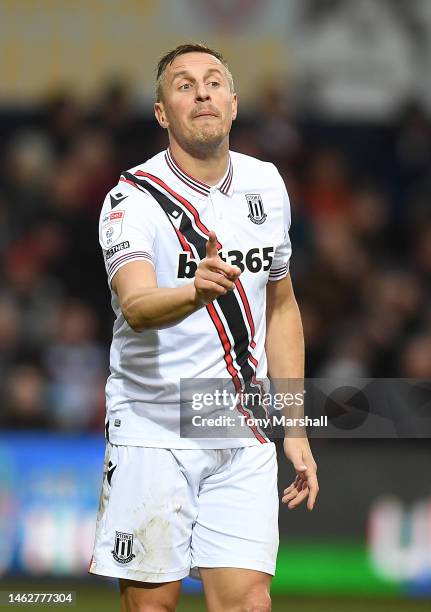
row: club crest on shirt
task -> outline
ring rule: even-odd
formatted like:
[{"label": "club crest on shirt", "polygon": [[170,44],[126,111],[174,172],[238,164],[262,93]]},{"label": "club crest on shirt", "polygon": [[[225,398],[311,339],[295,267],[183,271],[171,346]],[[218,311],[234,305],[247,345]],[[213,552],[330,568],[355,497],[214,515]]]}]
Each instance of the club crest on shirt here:
[{"label": "club crest on shirt", "polygon": [[124,217],[124,211],[113,211],[108,213],[103,217],[101,227],[101,237],[103,245],[107,248],[111,245],[116,242],[121,235],[122,229],[122,225]]},{"label": "club crest on shirt", "polygon": [[263,223],[267,219],[267,215],[264,211],[263,203],[262,198],[260,194],[246,194],[245,196],[247,201],[249,212],[248,218],[254,223],[259,225]]},{"label": "club crest on shirt", "polygon": [[120,563],[123,564],[129,563],[135,556],[132,551],[133,551],[133,541],[134,537],[133,534],[120,532],[115,531],[115,537],[114,548],[111,552],[115,560]]}]

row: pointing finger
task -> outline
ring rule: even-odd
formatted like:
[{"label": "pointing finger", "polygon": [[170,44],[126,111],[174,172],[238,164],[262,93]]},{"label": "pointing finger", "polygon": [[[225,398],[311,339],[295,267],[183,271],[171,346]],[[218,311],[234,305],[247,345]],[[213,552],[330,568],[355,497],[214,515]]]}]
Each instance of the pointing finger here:
[{"label": "pointing finger", "polygon": [[217,239],[216,235],[214,231],[210,231],[209,233],[208,240],[206,244],[206,257],[210,258],[211,257],[216,257],[218,254],[217,243]]}]

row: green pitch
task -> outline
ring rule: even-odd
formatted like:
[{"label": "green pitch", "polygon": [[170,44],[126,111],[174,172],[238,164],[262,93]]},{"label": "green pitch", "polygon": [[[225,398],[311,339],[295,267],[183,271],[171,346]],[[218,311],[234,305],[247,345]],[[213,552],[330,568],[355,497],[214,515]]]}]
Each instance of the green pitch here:
[{"label": "green pitch", "polygon": [[[429,610],[429,602],[415,602],[391,600],[359,600],[341,599],[299,598],[279,597],[273,596],[272,612],[291,612],[298,609],[302,612],[346,612],[347,609],[350,612],[387,612],[416,612]],[[194,598],[189,596],[183,600],[182,604],[177,608],[177,612],[204,612],[206,609],[203,600],[199,598]]]},{"label": "green pitch", "polygon": [[[273,595],[273,612],[290,612],[295,609],[304,612],[355,612],[414,612],[423,612],[430,609],[430,601],[413,601],[396,599],[380,598],[369,599],[365,598],[343,598],[297,597],[281,596]],[[72,607],[57,606],[43,609],[55,609],[74,612],[94,612],[100,610],[104,612],[119,612],[119,594],[111,585],[93,586],[72,586],[45,584],[40,582],[33,586],[34,591],[60,589],[64,591],[67,587],[76,591],[76,605]],[[205,612],[206,608],[202,596],[183,596],[176,612]],[[16,590],[24,590],[23,583],[10,585],[2,584],[0,589],[5,591],[8,587]],[[21,611],[34,612],[35,608],[41,610],[41,606],[18,606]]]}]

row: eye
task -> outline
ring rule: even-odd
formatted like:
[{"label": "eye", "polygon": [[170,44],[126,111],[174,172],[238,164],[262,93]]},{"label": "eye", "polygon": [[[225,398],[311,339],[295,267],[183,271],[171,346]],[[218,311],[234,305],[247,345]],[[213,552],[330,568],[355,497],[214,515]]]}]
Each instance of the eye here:
[{"label": "eye", "polygon": [[221,84],[217,81],[211,81],[210,84],[213,87],[217,87]]},{"label": "eye", "polygon": [[179,86],[180,91],[181,90],[188,90],[191,86],[191,84],[189,83],[185,83]]}]

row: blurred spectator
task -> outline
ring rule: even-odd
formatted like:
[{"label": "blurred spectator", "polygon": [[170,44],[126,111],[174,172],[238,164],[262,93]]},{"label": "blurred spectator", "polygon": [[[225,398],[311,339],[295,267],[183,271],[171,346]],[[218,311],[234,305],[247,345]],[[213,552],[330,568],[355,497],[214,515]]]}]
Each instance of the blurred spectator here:
[{"label": "blurred spectator", "polygon": [[75,140],[76,135],[79,134],[84,122],[84,114],[83,109],[74,96],[67,89],[57,92],[47,100],[46,109],[46,120],[49,136],[57,155],[61,156],[68,153]]},{"label": "blurred spectator", "polygon": [[14,307],[13,301],[3,298],[0,301],[0,381],[3,380],[4,375],[8,368],[8,365],[14,360],[16,353],[19,348],[19,334],[18,329],[19,323],[19,319],[17,311]]},{"label": "blurred spectator", "polygon": [[56,165],[52,178],[50,194],[53,202],[54,210],[61,216],[81,214],[85,212],[87,176],[85,166],[81,164],[79,156],[71,153],[58,159]]},{"label": "blurred spectator", "polygon": [[369,253],[376,255],[382,255],[386,248],[388,238],[385,234],[388,221],[388,212],[386,202],[382,195],[378,190],[368,186],[364,186],[355,190],[350,199],[349,222],[352,232]]},{"label": "blurred spectator", "polygon": [[[106,85],[94,110],[92,119],[93,123],[101,128],[110,140],[110,145],[115,155],[115,159],[119,172],[138,163],[142,155],[142,144],[137,135],[136,119],[132,105],[130,86],[120,77],[110,79]],[[147,132],[145,147],[151,157],[150,141]]]},{"label": "blurred spectator", "polygon": [[0,188],[0,193],[4,199],[3,212],[8,229],[7,241],[13,241],[20,237],[21,233],[31,228],[33,224],[46,216],[49,210],[47,199],[47,191],[52,169],[53,158],[50,143],[44,134],[23,130],[12,139],[6,151],[3,179]]},{"label": "blurred spectator", "polygon": [[335,217],[339,218],[343,218],[350,205],[351,193],[345,164],[341,156],[336,151],[320,150],[313,154],[308,167],[308,172],[306,178],[304,197],[310,214],[315,220],[323,219],[324,220]]},{"label": "blurred spectator", "polygon": [[69,429],[83,429],[103,423],[103,401],[102,394],[107,374],[107,353],[94,339],[96,332],[96,320],[91,310],[85,304],[74,301],[66,301],[57,313],[54,339],[45,352],[45,363],[52,385],[53,418],[56,425]]},{"label": "blurred spectator", "polygon": [[376,273],[365,287],[362,295],[363,305],[366,309],[365,332],[372,352],[375,375],[384,377],[397,376],[399,372],[399,352],[404,338],[421,328],[424,302],[424,296],[422,287],[415,276],[406,270],[392,270]]},{"label": "blurred spectator", "polygon": [[51,219],[35,224],[32,231],[29,236],[29,242],[31,245],[31,249],[37,259],[45,270],[49,271],[51,267],[55,267],[55,263],[64,252],[65,244],[65,236],[60,226]]},{"label": "blurred spectator", "polygon": [[107,192],[116,184],[119,175],[119,171],[114,164],[113,153],[108,135],[104,132],[99,130],[88,130],[77,139],[73,151],[73,158],[85,177],[84,186],[83,202],[89,213],[98,218],[100,210],[100,204],[103,200]]},{"label": "blurred spectator", "polygon": [[121,135],[128,131],[132,125],[132,117],[133,115],[131,106],[129,89],[126,83],[120,78],[114,78],[106,84],[106,87],[102,94],[99,106],[96,109],[96,119],[100,121],[112,134],[117,144],[120,144],[117,138],[121,139]]},{"label": "blurred spectator", "polygon": [[4,427],[15,428],[25,428],[36,429],[49,427],[51,422],[50,420],[48,398],[48,389],[46,380],[41,370],[33,364],[28,363],[24,363],[12,368],[6,379],[3,402],[4,410],[3,416],[1,420]]},{"label": "blurred spectator", "polygon": [[431,278],[431,221],[429,223],[420,228],[418,233],[414,256],[420,272],[424,275],[424,280],[429,282]]},{"label": "blurred spectator", "polygon": [[235,125],[231,137],[231,143],[230,145],[233,150],[236,150],[248,155],[263,159],[264,154],[260,144],[258,135],[256,131],[248,129],[239,125]]},{"label": "blurred spectator", "polygon": [[396,153],[398,157],[399,166],[403,174],[403,179],[407,183],[407,187],[425,171],[431,162],[431,124],[429,119],[426,114],[418,104],[410,104],[405,110],[404,114],[401,119],[396,144]]},{"label": "blurred spectator", "polygon": [[332,378],[336,380],[346,380],[358,378],[366,378],[370,376],[370,370],[368,366],[370,358],[370,347],[360,328],[356,325],[351,325],[352,329],[348,330],[337,329],[332,342],[331,356],[318,373],[320,377]]},{"label": "blurred spectator", "polygon": [[302,151],[302,139],[299,132],[289,118],[287,104],[284,93],[279,83],[268,83],[263,88],[263,93],[257,131],[258,141],[262,150],[263,158],[273,161],[277,165],[288,160],[289,164],[293,164],[299,157]]},{"label": "blurred spectator", "polygon": [[375,309],[383,313],[397,317],[401,324],[405,325],[415,320],[422,313],[422,289],[416,277],[410,272],[406,270],[394,270],[392,271],[385,271],[374,277],[373,284],[367,287],[368,291],[367,296],[374,305]]},{"label": "blurred spectator", "polygon": [[19,330],[18,339],[20,346],[37,352],[44,349],[52,334],[52,322],[61,295],[62,289],[60,280],[47,275],[41,260],[37,255],[32,242],[24,239],[14,245],[6,252],[4,260],[4,281],[2,296],[12,304],[19,317]]},{"label": "blurred spectator", "polygon": [[306,280],[298,279],[302,291],[310,303],[317,309],[324,320],[326,326],[330,326],[349,314],[355,314],[359,311],[361,286],[365,278],[369,264],[367,255],[349,233],[347,225],[339,223],[324,224],[322,223],[314,227],[314,247],[315,251],[313,261],[309,263]]},{"label": "blurred spectator", "polygon": [[403,350],[401,358],[401,377],[418,378],[427,380],[431,380],[431,334],[427,335],[423,334],[414,337],[409,340]]},{"label": "blurred spectator", "polygon": [[[88,172],[94,158],[90,145],[90,151],[84,152],[85,146],[79,144],[77,150],[58,160],[52,179],[50,192],[52,220],[64,237],[64,243],[57,263],[58,275],[61,279],[65,291],[76,297],[93,300],[97,305],[107,284],[100,272],[101,254],[98,242],[98,216],[96,216],[96,205],[100,209],[105,194],[119,178],[117,177],[112,182],[103,177],[103,169],[100,175],[94,174],[94,185],[92,181],[93,175]],[[96,195],[90,194],[93,188]]]}]

